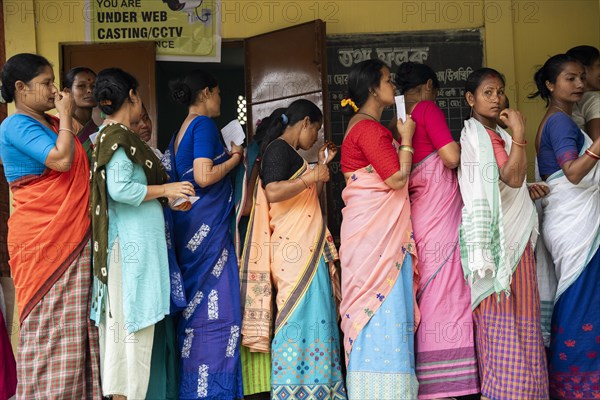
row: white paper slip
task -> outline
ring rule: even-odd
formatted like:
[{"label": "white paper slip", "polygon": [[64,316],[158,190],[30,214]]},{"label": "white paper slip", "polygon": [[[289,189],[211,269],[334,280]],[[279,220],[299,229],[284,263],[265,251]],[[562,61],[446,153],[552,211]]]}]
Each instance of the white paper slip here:
[{"label": "white paper slip", "polygon": [[224,127],[221,131],[223,139],[229,151],[231,151],[231,142],[234,142],[237,146],[241,145],[244,141],[245,137],[245,133],[241,125],[237,119],[234,119]]},{"label": "white paper slip", "polygon": [[186,198],[179,198],[174,200],[171,204],[172,207],[177,207],[188,201],[193,205],[199,198],[200,197],[194,196],[190,196]]},{"label": "white paper slip", "polygon": [[324,159],[324,164],[326,164],[328,159],[328,148],[326,147],[324,151],[325,161]]},{"label": "white paper slip", "polygon": [[398,119],[402,119],[403,122],[406,122],[406,115],[405,100],[404,95],[398,95],[400,96],[395,96],[396,111],[397,117]]}]

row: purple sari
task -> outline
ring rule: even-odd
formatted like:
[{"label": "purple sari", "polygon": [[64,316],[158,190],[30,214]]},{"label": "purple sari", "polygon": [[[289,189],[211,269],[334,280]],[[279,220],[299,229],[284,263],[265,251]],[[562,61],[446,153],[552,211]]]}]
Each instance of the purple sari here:
[{"label": "purple sari", "polygon": [[181,399],[202,398],[235,399],[243,397],[242,374],[239,349],[239,338],[241,322],[240,291],[237,260],[229,228],[233,205],[231,180],[227,177],[207,188],[200,188],[195,182],[193,172],[193,162],[195,158],[211,158],[216,166],[229,158],[219,139],[219,133],[213,121],[205,117],[197,117],[190,125],[179,145],[177,156],[175,156],[173,139],[164,155],[163,162],[172,182],[187,180],[193,184],[199,200],[186,212],[166,210],[171,266],[171,289],[174,308],[180,310],[177,332],[181,360],[180,365],[181,382],[179,394]]}]

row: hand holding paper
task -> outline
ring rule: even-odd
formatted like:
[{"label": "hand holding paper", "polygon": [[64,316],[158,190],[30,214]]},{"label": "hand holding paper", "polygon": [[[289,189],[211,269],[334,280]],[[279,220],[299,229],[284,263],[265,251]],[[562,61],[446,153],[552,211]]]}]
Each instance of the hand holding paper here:
[{"label": "hand holding paper", "polygon": [[221,131],[223,139],[226,145],[229,152],[232,152],[231,142],[239,146],[244,142],[245,137],[245,133],[241,125],[237,119],[234,119],[224,127]]},{"label": "hand holding paper", "polygon": [[403,122],[406,122],[406,113],[405,100],[404,95],[398,95],[400,96],[395,96],[396,111],[397,117],[398,119],[402,119]]}]

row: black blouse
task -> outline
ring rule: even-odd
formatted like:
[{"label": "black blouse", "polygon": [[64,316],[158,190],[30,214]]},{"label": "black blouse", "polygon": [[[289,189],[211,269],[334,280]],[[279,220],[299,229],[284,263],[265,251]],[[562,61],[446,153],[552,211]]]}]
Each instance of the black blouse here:
[{"label": "black blouse", "polygon": [[275,139],[267,148],[264,153],[261,162],[260,178],[261,178],[263,187],[272,182],[283,181],[287,180],[293,176],[302,166],[304,162],[303,158],[296,152],[294,148],[282,139]]}]

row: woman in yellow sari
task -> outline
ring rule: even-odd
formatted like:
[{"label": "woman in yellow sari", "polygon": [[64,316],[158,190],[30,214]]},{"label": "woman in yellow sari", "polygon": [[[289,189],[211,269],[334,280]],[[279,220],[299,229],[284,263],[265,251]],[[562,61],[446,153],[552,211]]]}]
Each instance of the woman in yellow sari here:
[{"label": "woman in yellow sari", "polygon": [[[271,394],[274,399],[311,398],[346,399],[341,370],[341,355],[332,277],[329,271],[335,271],[333,262],[338,256],[322,216],[319,199],[324,183],[329,180],[328,164],[337,152],[324,146],[319,151],[318,164],[313,168],[297,153],[298,149],[308,150],[315,144],[322,121],[322,113],[314,103],[302,99],[294,102],[285,110],[274,116],[263,142],[261,168],[242,258],[242,300],[244,307],[242,331],[243,339],[242,344],[255,352],[272,352]],[[270,334],[274,316],[274,337]],[[273,297],[276,309],[272,311]]]}]

